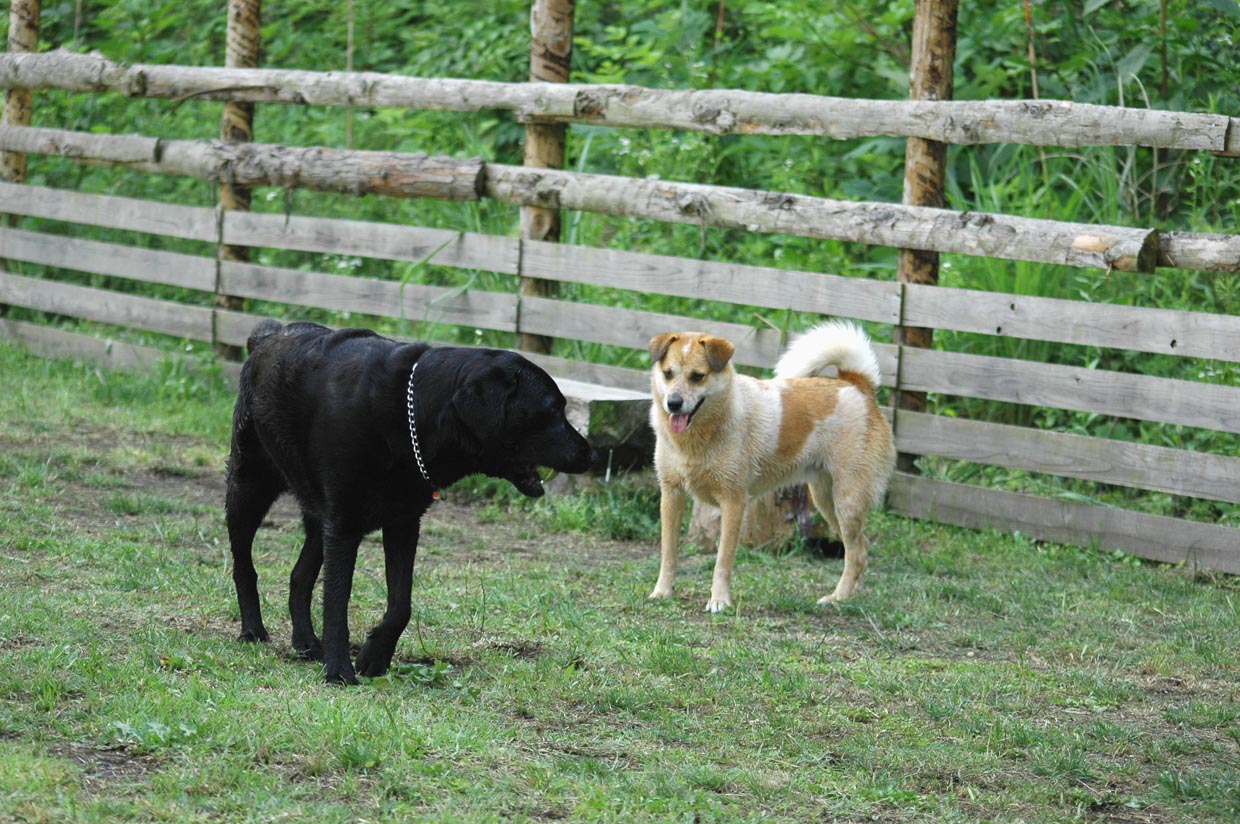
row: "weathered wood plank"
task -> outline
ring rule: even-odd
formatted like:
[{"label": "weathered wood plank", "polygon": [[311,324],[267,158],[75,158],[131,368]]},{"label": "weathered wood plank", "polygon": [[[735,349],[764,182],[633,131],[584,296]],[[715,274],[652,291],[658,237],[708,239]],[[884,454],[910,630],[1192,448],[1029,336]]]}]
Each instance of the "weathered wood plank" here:
[{"label": "weathered wood plank", "polygon": [[1156,230],[1082,224],[895,204],[852,202],[738,188],[487,164],[485,195],[503,202],[572,209],[682,223],[785,234],[887,246],[1128,271],[1152,271],[1158,260],[1158,234]]},{"label": "weathered wood plank", "polygon": [[313,272],[227,261],[220,261],[220,287],[223,292],[234,295],[277,302],[398,318],[421,324],[447,324],[510,331],[515,331],[517,300],[512,294],[429,286]]},{"label": "weathered wood plank", "polygon": [[516,275],[520,253],[520,241],[516,238],[365,221],[252,213],[225,213],[223,223],[223,242],[236,245],[265,247],[424,263],[430,265],[476,269]]},{"label": "weathered wood plank", "polygon": [[596,248],[527,241],[523,244],[521,264],[524,272],[542,278],[672,296],[709,299],[740,304],[818,313],[894,324],[899,321],[900,289],[896,283],[831,275]]},{"label": "weathered wood plank", "polygon": [[212,341],[212,321],[210,309],[48,280],[0,273],[0,302],[52,313],[60,314],[202,341]]},{"label": "weathered wood plank", "polygon": [[0,257],[85,272],[211,292],[215,285],[215,260],[207,257],[162,251],[0,227]]},{"label": "weathered wood plank", "polygon": [[[771,369],[785,345],[780,331],[768,328],[758,329],[747,325],[591,304],[527,297],[521,301],[520,324],[539,334],[645,350],[653,336],[670,331],[705,331],[730,339],[735,345],[734,364]],[[895,378],[897,349],[893,346],[875,343],[874,347],[883,375],[883,385],[891,385]]]},{"label": "weathered wood plank", "polygon": [[462,201],[478,200],[482,186],[483,160],[431,157],[424,154],[342,150],[319,147],[290,147],[270,144],[211,141],[168,141],[135,135],[107,135],[46,128],[0,125],[0,149],[85,159],[144,172],[195,177],[243,187],[271,186],[294,187],[359,195],[373,194],[397,197],[421,197]]},{"label": "weathered wood plank", "polygon": [[646,369],[636,369],[600,364],[575,358],[570,359],[535,353],[522,353],[529,359],[539,365],[555,377],[596,384],[648,394],[650,389],[650,372]]},{"label": "weathered wood plank", "polygon": [[1206,384],[1197,382],[992,357],[907,348],[902,350],[901,379],[905,388],[1000,401],[1089,412],[1240,433],[1240,387]]},{"label": "weathered wood plank", "polygon": [[74,359],[94,363],[111,370],[126,371],[147,371],[169,356],[165,350],[107,338],[101,338],[39,324],[0,318],[0,339],[20,344],[41,357]]},{"label": "weathered wood plank", "polygon": [[1222,315],[985,292],[909,284],[905,294],[904,318],[907,324],[1000,336],[1134,350],[1145,352],[1240,362],[1240,316]]},{"label": "weathered wood plank", "polygon": [[1013,143],[1054,146],[1135,145],[1240,153],[1240,136],[1228,143],[1229,116],[1104,106],[1049,100],[979,101],[858,100],[802,94],[778,94],[728,90],[663,90],[621,85],[519,83],[412,77],[386,74],[117,64],[97,54],[79,54],[63,51],[0,55],[0,87],[30,89],[54,88],[88,92],[113,91],[133,97],[245,101],[320,106],[391,107],[453,111],[512,110],[522,119],[590,123],[614,127],[682,129],[717,134],[802,134],[844,139],[884,135],[917,137],[956,144]]},{"label": "weathered wood plank", "polygon": [[0,183],[0,211],[8,213],[209,242],[216,242],[219,230],[214,209],[115,196],[84,193],[38,186]]},{"label": "weathered wood plank", "polygon": [[897,414],[895,430],[898,450],[1113,484],[1240,504],[1240,458],[983,422],[903,411]]},{"label": "weathered wood plank", "polygon": [[914,518],[930,519],[947,524],[972,528],[1018,531],[1033,538],[1110,550],[1118,549],[1143,558],[1170,563],[1185,563],[1233,574],[1240,573],[1240,529],[1128,511],[1047,499],[1019,493],[987,489],[897,473],[890,487],[887,505],[897,512]]}]

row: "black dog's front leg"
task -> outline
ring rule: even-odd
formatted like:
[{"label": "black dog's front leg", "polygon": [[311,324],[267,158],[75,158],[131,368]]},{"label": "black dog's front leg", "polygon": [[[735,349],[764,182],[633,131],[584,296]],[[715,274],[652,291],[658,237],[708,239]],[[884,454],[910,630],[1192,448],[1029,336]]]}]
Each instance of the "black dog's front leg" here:
[{"label": "black dog's front leg", "polygon": [[381,676],[388,671],[399,637],[409,623],[411,612],[411,596],[412,574],[419,536],[420,518],[407,523],[386,525],[383,531],[383,538],[387,587],[387,608],[381,621],[370,631],[357,659],[357,674],[369,677]]},{"label": "black dog's front leg", "polygon": [[358,684],[349,653],[348,605],[351,595],[352,582],[361,534],[356,532],[341,529],[336,525],[326,523],[322,524],[323,547],[323,648],[324,680],[330,683]]}]

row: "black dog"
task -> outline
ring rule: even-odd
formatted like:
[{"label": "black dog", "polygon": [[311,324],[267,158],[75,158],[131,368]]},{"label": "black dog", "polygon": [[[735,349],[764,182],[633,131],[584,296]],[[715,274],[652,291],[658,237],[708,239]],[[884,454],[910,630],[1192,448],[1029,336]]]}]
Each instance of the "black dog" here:
[{"label": "black dog", "polygon": [[[508,480],[529,497],[543,495],[537,465],[572,473],[585,471],[595,462],[595,452],[565,419],[565,399],[550,376],[527,359],[507,351],[397,343],[364,329],[331,330],[318,324],[262,322],[248,340],[249,356],[241,370],[228,469],[226,513],[244,641],[266,641],[252,556],[252,541],[264,516],[281,492],[292,491],[302,510],[306,539],[290,578],[289,604],[293,647],[308,659],[322,658],[327,682],[357,683],[356,675],[379,676],[388,670],[399,636],[409,622],[412,575],[421,519],[438,489],[476,472]],[[348,605],[359,542],[366,533],[382,528],[388,598],[386,611],[361,648],[355,668],[349,659]],[[312,589],[323,568],[323,642],[315,636],[310,611]]]}]

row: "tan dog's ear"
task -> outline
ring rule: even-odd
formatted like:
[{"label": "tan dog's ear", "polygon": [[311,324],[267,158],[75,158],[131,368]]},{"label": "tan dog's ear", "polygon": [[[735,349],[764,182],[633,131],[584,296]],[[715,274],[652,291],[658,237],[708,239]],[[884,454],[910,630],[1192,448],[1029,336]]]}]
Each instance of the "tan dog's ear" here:
[{"label": "tan dog's ear", "polygon": [[675,333],[664,333],[655,337],[650,341],[649,350],[650,356],[653,363],[658,363],[663,359],[671,346],[680,337]]},{"label": "tan dog's ear", "polygon": [[700,342],[704,347],[708,363],[713,371],[720,372],[726,367],[734,352],[734,345],[726,339],[710,336],[706,336]]}]

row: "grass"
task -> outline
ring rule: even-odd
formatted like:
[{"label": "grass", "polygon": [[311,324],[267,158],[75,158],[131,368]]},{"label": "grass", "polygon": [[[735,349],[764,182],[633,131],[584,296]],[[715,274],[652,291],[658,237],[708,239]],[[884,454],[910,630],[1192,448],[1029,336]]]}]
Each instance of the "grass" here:
[{"label": "grass", "polygon": [[[777,553],[742,551],[737,566],[737,609],[717,618],[703,613],[713,558],[706,550],[686,555],[676,599],[652,603],[645,598],[657,571],[655,495],[640,475],[569,499],[521,503],[483,483],[452,491],[427,518],[415,579],[414,617],[390,674],[349,690],[321,685],[318,668],[292,656],[283,601],[299,533],[294,511],[282,506],[261,533],[257,560],[272,643],[241,645],[220,503],[231,397],[216,376],[114,376],[0,347],[6,386],[0,410],[0,820],[27,821],[725,821],[1232,821],[1240,811],[1240,695],[1236,687],[1236,580],[998,533],[970,532],[878,514],[871,520],[872,567],[862,594],[836,609],[813,605],[839,574],[839,565],[795,547]],[[385,597],[378,544],[364,544],[352,605],[355,635],[378,619]]]}]

